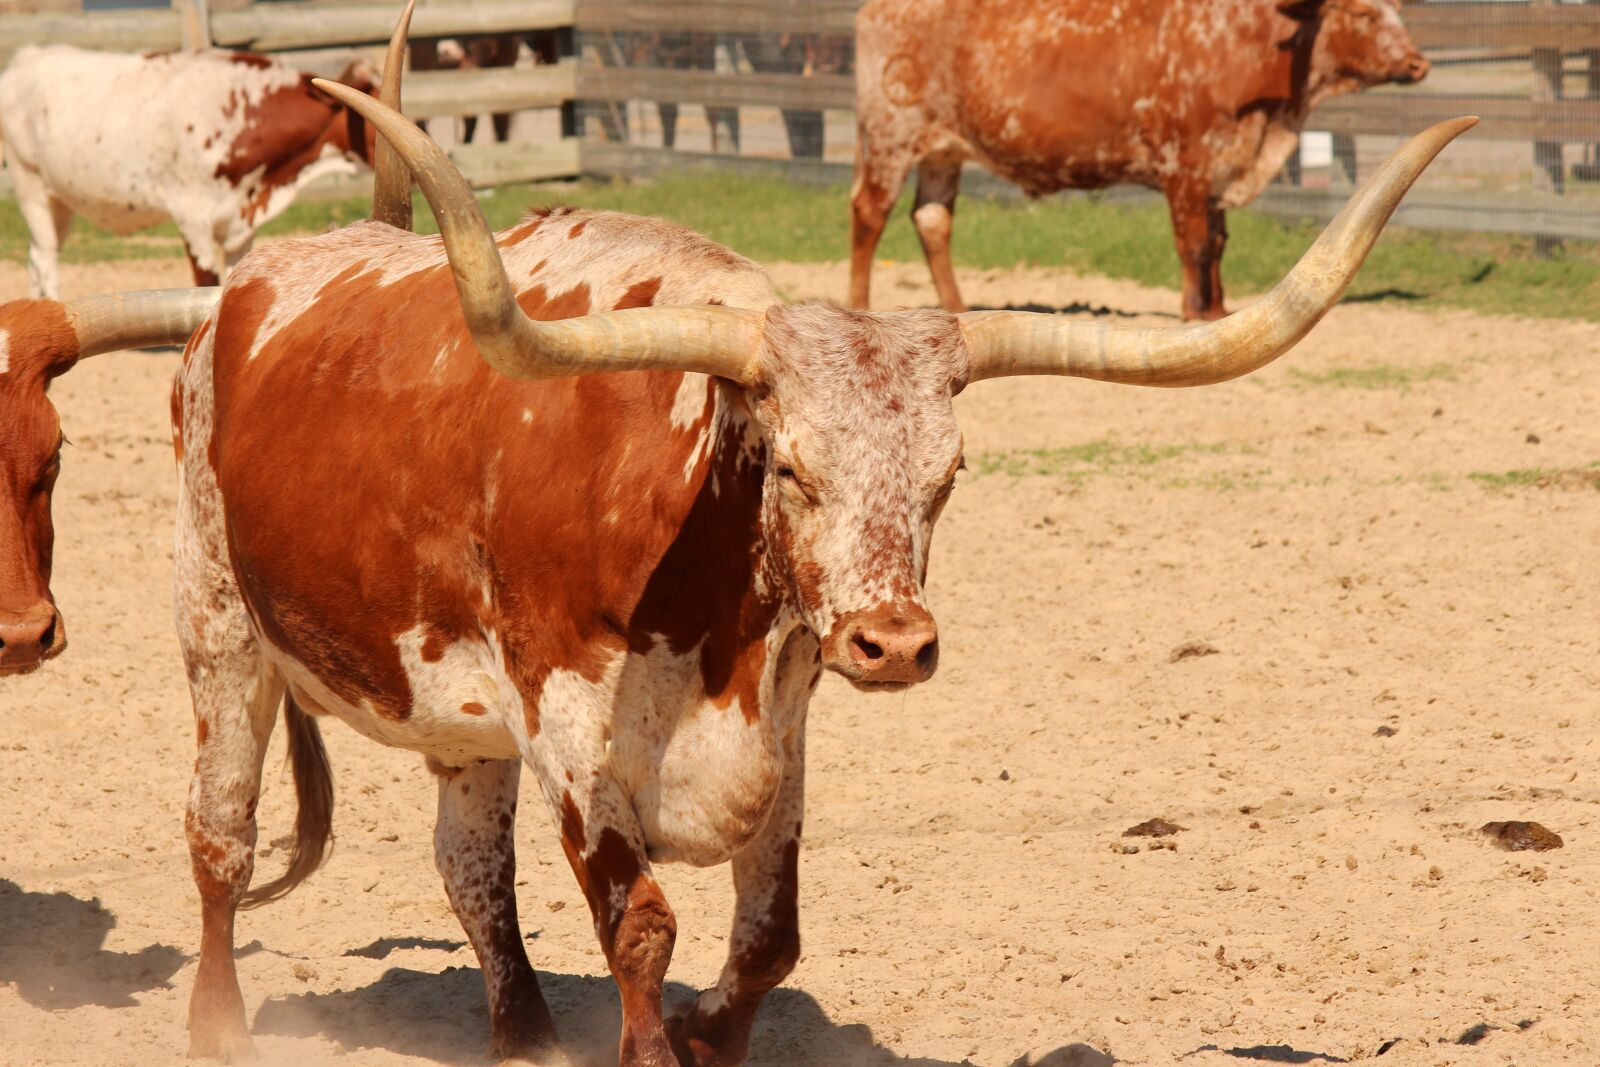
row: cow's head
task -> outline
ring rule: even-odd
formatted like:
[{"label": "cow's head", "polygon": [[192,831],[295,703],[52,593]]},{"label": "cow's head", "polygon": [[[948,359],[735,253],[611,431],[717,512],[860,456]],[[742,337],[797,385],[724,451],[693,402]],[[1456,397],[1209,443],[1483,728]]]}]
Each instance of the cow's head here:
[{"label": "cow's head", "polygon": [[1322,82],[1349,84],[1352,89],[1387,83],[1410,84],[1421,80],[1429,72],[1429,62],[1416,47],[1402,21],[1398,0],[1279,0],[1279,10],[1317,30],[1312,59],[1312,71]]},{"label": "cow's head", "polygon": [[1401,196],[1436,153],[1477,120],[1444,122],[1414,139],[1372,177],[1285,280],[1266,297],[1227,320],[1187,327],[1133,328],[1025,312],[950,314],[941,311],[857,312],[820,304],[776,305],[760,310],[715,306],[638,308],[554,321],[532,320],[520,309],[491,232],[468,185],[434,142],[394,111],[346,89],[328,88],[363,112],[403,157],[437,216],[469,330],[482,357],[501,374],[528,379],[636,369],[675,369],[716,375],[740,387],[767,456],[762,516],[767,547],[801,617],[820,638],[825,664],[863,688],[895,688],[930,678],[937,660],[936,629],[922,597],[930,540],[962,459],[961,436],[950,401],[964,386],[987,378],[1028,374],[1064,375],[1152,386],[1193,386],[1223,381],[1258,368],[1292,347],[1341,296]]},{"label": "cow's head", "polygon": [[77,357],[77,338],[61,303],[29,300],[0,305],[0,675],[27,672],[62,651],[66,642],[49,587],[53,548],[51,496],[59,470],[63,440],[58,416],[45,391],[50,380],[71,366]]},{"label": "cow's head", "polygon": [[[311,98],[329,109],[330,114],[324,142],[344,155],[370,165],[373,161],[377,135],[359,112],[349,108],[316,86],[312,75],[302,75],[303,89]],[[365,63],[358,62],[350,65],[338,76],[338,82],[364,94],[376,97],[379,87]]]},{"label": "cow's head", "polygon": [[51,512],[51,496],[60,467],[63,437],[59,418],[46,393],[49,383],[84,357],[111,350],[179,342],[187,338],[215,300],[215,289],[102,295],[67,303],[27,299],[0,305],[0,676],[30,672],[65,649],[65,632],[50,589],[54,533]]}]

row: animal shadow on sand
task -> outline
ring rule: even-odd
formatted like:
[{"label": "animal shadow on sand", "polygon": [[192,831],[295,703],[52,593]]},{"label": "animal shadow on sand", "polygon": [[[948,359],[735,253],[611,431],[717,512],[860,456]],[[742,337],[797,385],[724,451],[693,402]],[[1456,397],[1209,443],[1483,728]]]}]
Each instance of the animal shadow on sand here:
[{"label": "animal shadow on sand", "polygon": [[22,999],[36,1008],[55,1011],[92,1005],[113,1008],[136,1006],[133,994],[149,990],[171,988],[169,979],[190,957],[173,946],[154,944],[132,954],[104,949],[105,936],[116,926],[116,917],[96,899],[84,900],[65,892],[34,893],[0,877],[0,984],[14,983]]},{"label": "animal shadow on sand", "polygon": [[[448,1064],[481,1064],[485,1060],[489,1027],[480,972],[472,967],[450,967],[439,973],[391,967],[378,981],[362,988],[324,994],[310,993],[271,999],[262,1005],[252,1025],[255,1034],[300,1037],[322,1036],[347,1050],[377,1048]],[[780,987],[764,1003],[752,1042],[751,1067],[963,1067],[956,1063],[925,1058],[904,1058],[877,1042],[865,1024],[836,1024],[807,992]],[[615,1064],[622,1016],[614,984],[608,976],[563,975],[540,971],[540,983],[556,1019],[566,1053],[579,1067],[608,1067]],[[1039,1057],[1018,1059],[1011,1067],[1111,1067],[1115,1059],[1086,1045],[1075,1043]],[[668,982],[665,998],[668,1011],[691,1000],[695,992],[681,983]]]},{"label": "animal shadow on sand", "polygon": [[1145,317],[1179,319],[1177,315],[1157,311],[1138,312],[1087,303],[1081,301],[1063,305],[1050,305],[1033,302],[1013,303],[996,306],[971,306],[971,311],[1015,311],[1048,314],[1087,315],[1096,318],[1128,318]]},{"label": "animal shadow on sand", "polygon": [[1222,1048],[1214,1044],[1199,1047],[1188,1055],[1196,1055],[1203,1052],[1218,1052],[1238,1059],[1287,1064],[1348,1063],[1347,1059],[1327,1053],[1312,1052],[1285,1045],[1263,1045],[1248,1047]]}]

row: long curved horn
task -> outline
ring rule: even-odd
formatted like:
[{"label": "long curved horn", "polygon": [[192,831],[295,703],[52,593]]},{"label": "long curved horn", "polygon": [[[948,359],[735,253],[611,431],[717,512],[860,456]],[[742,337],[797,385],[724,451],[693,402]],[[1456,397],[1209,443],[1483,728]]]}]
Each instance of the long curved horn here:
[{"label": "long curved horn", "polygon": [[466,181],[431,139],[397,112],[347,87],[318,79],[315,84],[358,111],[391,141],[411,170],[436,215],[452,269],[465,318],[481,356],[496,370],[511,377],[533,379],[622,370],[671,369],[708,373],[748,384],[754,380],[763,315],[758,312],[719,306],[644,308],[600,313],[550,322],[532,320],[520,309],[490,229]]},{"label": "long curved horn", "polygon": [[1028,374],[1062,375],[1149,386],[1182,387],[1218,383],[1254,371],[1286,352],[1304,336],[1342,296],[1401,198],[1428,164],[1450,141],[1478,123],[1474,116],[1440,122],[1403,145],[1349,201],[1286,278],[1261,300],[1225,319],[1201,325],[1159,328],[1137,328],[1071,321],[1053,315],[1027,312],[974,312],[959,316],[970,359],[969,380]]},{"label": "long curved horn", "polygon": [[65,302],[66,317],[77,335],[80,359],[106,352],[185,343],[214,307],[221,289],[216,287],[204,287],[100,294]]},{"label": "long curved horn", "polygon": [[[411,173],[386,137],[378,137],[374,157],[373,219],[408,231],[412,228]],[[416,0],[408,0],[395,28],[387,50],[378,99],[397,112],[402,110],[401,85],[406,59],[408,32]]]}]

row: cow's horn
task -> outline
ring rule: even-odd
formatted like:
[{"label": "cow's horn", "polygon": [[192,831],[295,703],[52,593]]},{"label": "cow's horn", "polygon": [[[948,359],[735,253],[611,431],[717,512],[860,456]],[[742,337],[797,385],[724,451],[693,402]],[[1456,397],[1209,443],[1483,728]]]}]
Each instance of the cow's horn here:
[{"label": "cow's horn", "polygon": [[80,359],[106,352],[184,343],[215,306],[220,288],[205,287],[98,294],[67,302],[64,306],[67,318],[77,337]]},{"label": "cow's horn", "polygon": [[531,320],[519,307],[491,232],[471,189],[440,148],[407,119],[367,96],[336,83],[318,80],[316,84],[365,116],[399,151],[434,211],[450,261],[465,318],[481,356],[497,371],[516,378],[547,378],[616,370],[671,369],[708,373],[747,383],[753,380],[762,319],[760,312],[717,306],[646,308],[599,313],[551,322]]},{"label": "cow's horn", "polygon": [[1404,144],[1351,199],[1286,278],[1256,303],[1225,319],[1202,325],[1142,328],[1072,321],[1054,315],[1028,312],[974,312],[959,316],[970,359],[969,380],[1028,374],[1053,374],[1148,386],[1179,387],[1218,383],[1254,371],[1286,352],[1303,337],[1341,297],[1403,195],[1429,163],[1450,141],[1476,124],[1477,118],[1465,117],[1439,123]]},{"label": "cow's horn", "polygon": [[[404,162],[386,138],[378,137],[373,157],[374,177],[372,219],[409,231],[412,226],[411,175]],[[378,99],[396,111],[402,111],[401,84],[406,58],[408,32],[416,0],[408,0],[395,28],[387,50]]]}]

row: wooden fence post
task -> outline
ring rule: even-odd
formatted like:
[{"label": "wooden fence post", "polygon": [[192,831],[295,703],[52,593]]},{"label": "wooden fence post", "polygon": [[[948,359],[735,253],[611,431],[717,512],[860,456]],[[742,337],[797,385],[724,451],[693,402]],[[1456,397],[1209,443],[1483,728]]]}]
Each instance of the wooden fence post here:
[{"label": "wooden fence post", "polygon": [[213,38],[211,33],[208,0],[178,0],[181,16],[184,49],[188,51],[205,51],[213,47]]},{"label": "wooden fence post", "polygon": [[[1537,139],[1537,128],[1533,145],[1534,158],[1533,187],[1536,193],[1561,196],[1565,189],[1565,171],[1562,142]],[[1532,94],[1533,101],[1554,101],[1562,98],[1564,58],[1560,48],[1536,48],[1531,52],[1535,79]],[[1548,256],[1560,250],[1562,243],[1560,235],[1539,234],[1535,236],[1535,253]],[[1554,7],[1557,0],[1530,0],[1533,7]]]},{"label": "wooden fence post", "polygon": [[1333,184],[1351,187],[1357,183],[1358,175],[1356,141],[1352,134],[1332,134],[1332,169],[1331,173]]}]

